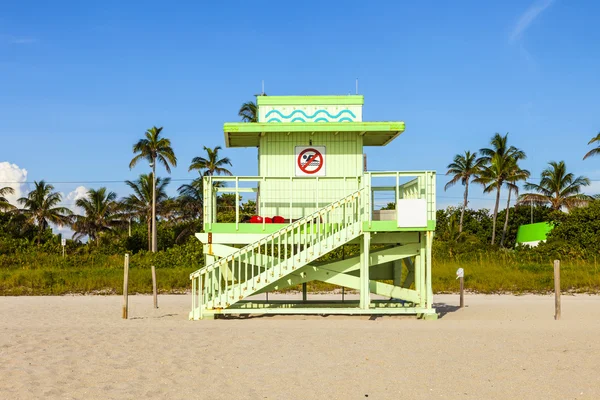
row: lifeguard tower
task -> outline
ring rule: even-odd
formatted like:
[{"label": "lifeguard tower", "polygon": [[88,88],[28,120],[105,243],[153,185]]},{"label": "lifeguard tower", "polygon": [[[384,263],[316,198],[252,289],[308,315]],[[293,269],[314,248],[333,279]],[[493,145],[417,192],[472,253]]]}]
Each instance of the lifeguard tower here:
[{"label": "lifeguard tower", "polygon": [[[206,265],[189,276],[192,281],[192,308],[190,319],[212,318],[220,314],[413,314],[425,318],[438,318],[432,305],[431,248],[436,219],[435,190],[435,171],[366,172],[363,151],[364,146],[386,146],[405,130],[404,122],[362,122],[363,96],[257,96],[258,123],[224,123],[225,143],[227,147],[256,147],[258,151],[258,176],[204,177],[204,211],[203,232],[195,235],[203,243]],[[306,295],[306,282],[322,281],[360,292],[360,300],[310,301]],[[235,195],[235,223],[218,222],[217,203],[224,192]],[[304,284],[303,299],[296,301],[269,301],[259,294],[295,287]],[[240,197],[255,193],[257,201],[257,214],[249,221],[240,222]],[[376,199],[381,193],[386,193],[395,200],[395,210],[377,210]],[[342,247],[355,249],[354,256],[344,257]]]}]

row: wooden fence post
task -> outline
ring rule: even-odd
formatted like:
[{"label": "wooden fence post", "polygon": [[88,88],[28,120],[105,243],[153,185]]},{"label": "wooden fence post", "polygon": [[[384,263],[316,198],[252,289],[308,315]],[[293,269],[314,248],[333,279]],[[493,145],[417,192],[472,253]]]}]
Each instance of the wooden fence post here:
[{"label": "wooden fence post", "polygon": [[156,270],[154,265],[151,266],[152,277],[153,293],[154,307],[155,309],[158,308],[157,299],[157,287],[156,274]]},{"label": "wooden fence post", "polygon": [[460,279],[460,308],[464,308],[464,276],[461,276]]},{"label": "wooden fence post", "polygon": [[457,279],[459,279],[460,285],[460,303],[459,308],[464,308],[464,270],[463,268],[459,268],[456,272]]},{"label": "wooden fence post", "polygon": [[554,275],[555,297],[555,317],[554,315],[555,320],[560,320],[561,316],[561,299],[560,276],[560,260],[554,260]]},{"label": "wooden fence post", "polygon": [[125,254],[124,267],[124,273],[123,292],[124,300],[123,298],[122,316],[123,320],[128,318],[128,281],[129,259],[129,254]]}]

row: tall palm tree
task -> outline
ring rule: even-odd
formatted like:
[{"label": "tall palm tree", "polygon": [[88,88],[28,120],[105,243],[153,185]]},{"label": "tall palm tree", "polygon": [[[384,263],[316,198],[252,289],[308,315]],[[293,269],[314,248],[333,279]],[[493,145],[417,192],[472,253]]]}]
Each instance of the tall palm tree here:
[{"label": "tall palm tree", "polygon": [[103,232],[111,231],[116,227],[123,223],[119,210],[120,206],[116,199],[116,192],[108,191],[106,187],[102,187],[96,190],[92,189],[89,190],[86,198],[81,198],[76,201],[76,205],[84,210],[84,215],[78,216],[72,226],[74,233],[73,238],[78,239],[87,236],[98,245],[100,244],[100,237]]},{"label": "tall palm tree", "polygon": [[250,123],[258,122],[258,108],[256,103],[252,101],[243,103],[239,110],[238,114],[244,122],[252,122]]},{"label": "tall palm tree", "polygon": [[517,158],[512,159],[512,163],[508,169],[505,184],[508,188],[508,196],[503,230],[501,239],[500,246],[503,247],[507,232],[508,226],[510,208],[511,194],[513,191],[518,196],[519,188],[517,182],[525,180],[529,178],[530,174],[529,170],[521,169],[518,163],[519,159]]},{"label": "tall palm tree", "polygon": [[0,210],[10,210],[15,208],[8,200],[5,196],[10,194],[14,194],[14,189],[11,187],[3,187],[1,188],[0,189]]},{"label": "tall palm tree", "polygon": [[464,215],[468,202],[468,195],[469,185],[471,178],[477,175],[480,169],[482,163],[481,159],[477,159],[477,152],[472,153],[469,151],[465,151],[464,155],[458,154],[454,157],[454,161],[447,166],[448,170],[446,175],[453,175],[452,179],[445,185],[444,190],[446,190],[455,184],[460,181],[463,186],[465,186],[463,207],[462,207],[459,225],[459,233],[463,232],[463,223]]},{"label": "tall palm tree", "polygon": [[[142,221],[146,221],[148,228],[148,247],[151,252],[155,247],[152,238],[153,198],[153,183],[152,174],[143,174],[135,181],[124,181],[132,189],[134,193],[123,199],[124,206],[131,214],[136,216]],[[170,182],[170,178],[156,178],[156,189],[155,193],[156,205],[155,210],[160,214],[162,211],[163,203],[168,197],[166,193],[166,187]]]},{"label": "tall palm tree", "polygon": [[196,170],[202,172],[203,176],[224,175],[232,176],[232,173],[227,169],[223,167],[226,165],[233,165],[228,157],[219,158],[219,151],[222,147],[217,146],[213,149],[204,146],[204,149],[207,153],[207,158],[203,157],[193,157],[191,165],[190,163],[189,171]]},{"label": "tall palm tree", "polygon": [[145,138],[139,140],[133,147],[134,156],[129,165],[130,169],[134,167],[139,161],[143,159],[149,162],[152,169],[152,225],[151,229],[153,238],[152,243],[152,251],[156,252],[156,185],[157,181],[156,176],[156,163],[159,162],[164,165],[166,171],[170,174],[171,170],[169,165],[177,166],[177,159],[171,146],[170,139],[160,137],[163,127],[158,128],[155,126],[145,131]]},{"label": "tall palm tree", "polygon": [[586,158],[600,154],[600,132],[599,132],[596,136],[591,139],[588,144],[589,145],[596,142],[599,143],[599,145],[588,152],[583,158],[585,160]]},{"label": "tall palm tree", "polygon": [[496,191],[496,196],[492,227],[492,238],[491,243],[495,244],[496,225],[500,199],[500,193],[511,167],[513,160],[521,160],[526,158],[525,153],[521,150],[507,144],[508,134],[502,136],[497,132],[492,138],[490,143],[493,147],[480,149],[480,153],[482,154],[481,161],[483,165],[479,177],[473,181],[484,185],[484,192],[488,193]]},{"label": "tall palm tree", "polygon": [[551,161],[548,167],[542,171],[540,183],[536,184],[527,182],[524,187],[537,193],[525,193],[519,197],[519,203],[526,203],[531,202],[539,204],[549,204],[555,210],[559,210],[564,207],[569,210],[575,207],[586,205],[592,198],[581,193],[584,186],[589,186],[590,182],[589,178],[582,176],[575,177],[573,173],[568,173],[564,161],[557,162]]},{"label": "tall palm tree", "polygon": [[182,185],[178,188],[179,196],[178,200],[181,212],[181,216],[183,220],[197,219],[202,217],[203,205],[203,182],[201,177],[195,179],[189,184]]},{"label": "tall palm tree", "polygon": [[53,185],[45,183],[45,181],[34,182],[34,189],[28,193],[27,197],[19,198],[17,201],[24,206],[20,211],[28,217],[29,222],[36,224],[38,228],[37,243],[40,244],[43,232],[48,228],[50,222],[60,226],[71,224],[72,218],[72,211],[65,207],[58,206],[62,199],[61,193],[53,192],[54,188]]}]

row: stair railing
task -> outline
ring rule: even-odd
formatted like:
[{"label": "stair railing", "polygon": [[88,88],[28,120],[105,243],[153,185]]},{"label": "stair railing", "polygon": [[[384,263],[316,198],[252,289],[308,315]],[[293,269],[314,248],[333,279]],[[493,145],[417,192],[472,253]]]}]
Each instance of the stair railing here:
[{"label": "stair railing", "polygon": [[216,308],[225,308],[296,269],[302,267],[359,235],[368,209],[364,203],[361,189],[310,214],[253,243],[247,245],[229,255],[190,274],[192,282],[192,315],[194,319],[201,318],[204,310]]}]

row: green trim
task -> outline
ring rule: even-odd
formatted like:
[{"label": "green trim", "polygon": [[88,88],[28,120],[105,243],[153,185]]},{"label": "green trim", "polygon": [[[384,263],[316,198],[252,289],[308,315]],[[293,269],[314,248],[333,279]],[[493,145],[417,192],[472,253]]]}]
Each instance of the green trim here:
[{"label": "green trim", "polygon": [[[289,225],[287,224],[264,223],[264,231],[262,223],[240,223],[237,230],[235,223],[214,223],[211,225],[206,223],[205,232],[216,233],[226,233],[257,234],[255,233],[264,234],[271,234]],[[325,229],[325,232],[330,232],[333,227],[338,225],[337,223],[335,224],[321,224],[321,229]],[[313,233],[318,233],[318,224],[313,224]],[[304,225],[301,228],[301,233],[304,233]]]},{"label": "green trim", "polygon": [[268,234],[273,233],[288,225],[286,224],[281,224],[265,223],[263,231],[263,224],[241,223],[238,225],[239,229],[236,229],[236,223],[215,223],[211,224],[207,223],[205,226],[205,232],[218,233],[237,233]]},{"label": "green trim", "polygon": [[[289,224],[280,224],[268,223],[264,224],[264,231],[262,223],[255,224],[251,223],[240,223],[236,229],[236,223],[217,223],[209,224],[207,223],[203,232],[219,233],[260,234],[268,234],[273,233]],[[434,231],[436,227],[436,220],[428,220],[427,227],[397,228],[397,221],[371,221],[370,228],[368,220],[363,222],[363,231],[368,232],[403,232],[426,231]],[[328,233],[332,224],[322,224]],[[316,233],[318,225],[314,225],[313,228]]]},{"label": "green trim", "polygon": [[[332,315],[378,315],[395,314],[406,315],[417,314],[417,316],[424,316],[436,313],[435,309],[428,309],[424,307],[384,307],[380,305],[369,309],[351,308],[346,307],[342,308],[333,307],[325,308],[319,308],[318,302],[313,308],[309,308],[304,305],[304,308],[284,308],[285,305],[279,307],[251,309],[231,308],[203,311],[203,317],[214,318],[213,315],[224,314],[301,314]],[[199,319],[192,314],[190,313],[190,319]]]},{"label": "green trim", "polygon": [[364,105],[364,96],[360,95],[347,95],[345,96],[257,96],[257,106],[264,106],[291,105],[293,106],[314,105]]},{"label": "green trim", "polygon": [[297,123],[288,122],[278,123],[225,123],[223,128],[225,133],[256,133],[309,132],[345,132],[376,133],[403,132],[406,124],[402,121],[386,121],[384,122],[319,122]]},{"label": "green trim", "polygon": [[539,223],[529,224],[519,226],[518,229],[516,243],[522,243],[546,240],[548,234],[553,228],[553,224],[546,222]]},{"label": "green trim", "polygon": [[368,220],[363,222],[363,231],[368,232],[391,232],[395,231],[399,232],[424,231],[434,231],[436,226],[436,220],[428,220],[427,227],[401,228],[397,227],[397,221],[370,221],[370,228]]},{"label": "green trim", "polygon": [[318,132],[328,132],[332,133],[343,132],[353,132],[359,135],[363,136],[363,146],[384,146],[390,142],[405,130],[405,123],[402,121],[386,121],[382,122],[317,122],[299,123],[295,122],[271,123],[225,123],[223,127],[226,147],[258,147],[260,144],[260,137],[267,133],[287,135],[293,132],[311,133]]}]

